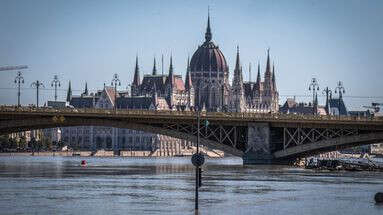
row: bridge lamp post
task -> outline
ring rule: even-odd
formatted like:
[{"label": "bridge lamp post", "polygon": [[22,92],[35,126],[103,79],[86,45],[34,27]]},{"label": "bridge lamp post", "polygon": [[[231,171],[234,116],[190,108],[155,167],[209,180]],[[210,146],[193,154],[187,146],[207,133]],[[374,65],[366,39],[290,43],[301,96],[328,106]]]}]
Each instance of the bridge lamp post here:
[{"label": "bridge lamp post", "polygon": [[24,77],[23,79],[22,75],[20,71],[18,71],[17,75],[14,81],[15,84],[17,84],[18,92],[17,97],[18,95],[18,106],[16,107],[20,107],[20,97],[21,93],[20,92],[21,84],[24,84]]},{"label": "bridge lamp post", "polygon": [[319,84],[317,79],[316,78],[312,78],[312,80],[310,84],[309,85],[309,91],[312,91],[313,93],[313,104],[312,102],[313,108],[313,115],[317,115],[316,114],[314,106],[315,100],[316,91],[317,91],[321,90],[319,88]]},{"label": "bridge lamp post", "polygon": [[38,80],[37,80],[31,84],[31,87],[36,88],[36,100],[37,98],[36,102],[36,106],[39,107],[39,89],[40,87],[44,87],[43,83]]},{"label": "bridge lamp post", "polygon": [[113,94],[115,94],[114,97],[114,105],[115,103],[114,108],[116,113],[117,111],[117,85],[120,86],[121,86],[121,84],[118,74],[114,74],[113,77],[111,84],[113,86],[114,86],[115,93]]},{"label": "bridge lamp post", "polygon": [[330,114],[329,105],[329,98],[333,97],[332,96],[332,92],[327,86],[322,92],[322,94],[326,95],[326,111],[328,115]]},{"label": "bridge lamp post", "polygon": [[340,81],[338,81],[337,86],[335,89],[335,94],[339,93],[338,106],[338,113],[340,119],[340,105],[342,97],[342,96],[345,92],[345,88],[343,87],[343,83]]},{"label": "bridge lamp post", "polygon": [[53,87],[55,88],[55,92],[54,96],[56,102],[57,100],[57,87],[61,87],[61,84],[59,80],[58,81],[58,76],[56,75],[54,75],[54,78],[52,82],[51,83],[51,87],[55,86]]}]

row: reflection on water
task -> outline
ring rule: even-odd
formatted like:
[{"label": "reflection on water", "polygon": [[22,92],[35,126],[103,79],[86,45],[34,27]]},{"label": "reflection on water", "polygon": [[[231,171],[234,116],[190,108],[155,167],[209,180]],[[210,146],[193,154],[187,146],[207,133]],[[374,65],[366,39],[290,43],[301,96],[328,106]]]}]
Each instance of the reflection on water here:
[{"label": "reflection on water", "polygon": [[[1,214],[163,214],[193,214],[194,200],[194,168],[190,163],[190,158],[90,158],[68,157],[0,157],[0,204]],[[374,204],[373,195],[378,191],[383,191],[383,173],[371,172],[318,172],[282,166],[242,166],[242,160],[235,158],[224,158],[226,159],[207,160],[203,174],[203,185],[200,190],[200,214],[363,214],[383,214],[383,207]],[[82,167],[79,162],[83,159],[87,160],[88,166]]]}]

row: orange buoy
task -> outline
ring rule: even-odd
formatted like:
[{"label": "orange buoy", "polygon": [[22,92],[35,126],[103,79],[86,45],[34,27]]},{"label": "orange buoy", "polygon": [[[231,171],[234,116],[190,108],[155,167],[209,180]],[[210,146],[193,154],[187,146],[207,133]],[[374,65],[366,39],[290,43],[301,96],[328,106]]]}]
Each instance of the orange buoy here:
[{"label": "orange buoy", "polygon": [[82,160],[81,162],[81,166],[86,166],[87,164],[86,160]]}]

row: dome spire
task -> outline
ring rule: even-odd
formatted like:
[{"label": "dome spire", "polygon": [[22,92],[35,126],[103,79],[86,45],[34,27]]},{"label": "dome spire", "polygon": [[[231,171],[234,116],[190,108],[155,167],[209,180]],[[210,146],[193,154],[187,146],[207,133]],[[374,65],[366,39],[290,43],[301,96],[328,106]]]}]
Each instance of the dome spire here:
[{"label": "dome spire", "polygon": [[206,42],[210,42],[212,38],[212,35],[210,25],[210,7],[208,7],[208,18],[207,27],[205,35],[205,38]]}]

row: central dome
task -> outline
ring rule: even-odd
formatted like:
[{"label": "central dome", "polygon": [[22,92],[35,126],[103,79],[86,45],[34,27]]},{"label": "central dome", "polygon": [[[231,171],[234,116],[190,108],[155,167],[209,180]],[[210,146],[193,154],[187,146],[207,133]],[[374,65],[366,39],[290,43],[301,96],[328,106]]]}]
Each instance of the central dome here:
[{"label": "central dome", "polygon": [[225,58],[223,54],[219,49],[219,47],[214,44],[211,40],[212,39],[212,35],[210,27],[210,17],[208,17],[208,21],[207,28],[205,35],[205,41],[196,51],[193,55],[190,62],[190,68],[192,72],[199,72],[203,71],[207,72],[210,71],[214,71],[223,72],[228,71],[228,67]]},{"label": "central dome", "polygon": [[198,48],[191,58],[190,67],[192,71],[221,71],[223,72],[227,70],[227,65],[226,60],[223,54],[219,49],[214,43],[210,41],[206,41],[203,45]]}]

